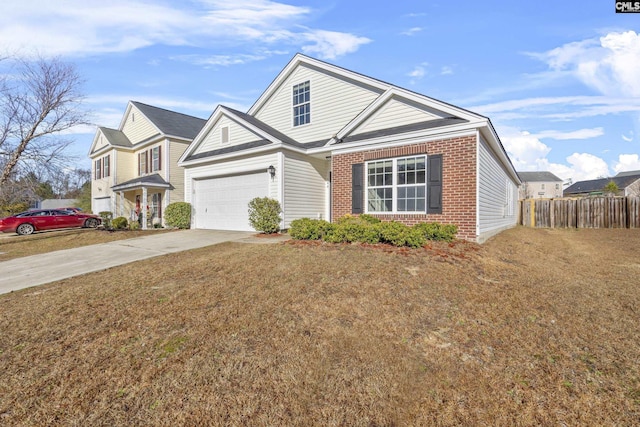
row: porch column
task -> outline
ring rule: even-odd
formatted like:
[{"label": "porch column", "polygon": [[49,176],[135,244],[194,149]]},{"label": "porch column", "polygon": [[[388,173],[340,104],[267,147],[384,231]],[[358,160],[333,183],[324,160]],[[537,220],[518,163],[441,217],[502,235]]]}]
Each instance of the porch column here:
[{"label": "porch column", "polygon": [[142,229],[146,230],[147,228],[147,208],[148,202],[147,197],[148,197],[147,193],[147,189],[146,187],[142,187],[142,207],[141,205],[142,213]]},{"label": "porch column", "polygon": [[120,210],[120,216],[124,216],[124,192],[122,191],[119,192],[120,200],[119,206]]}]

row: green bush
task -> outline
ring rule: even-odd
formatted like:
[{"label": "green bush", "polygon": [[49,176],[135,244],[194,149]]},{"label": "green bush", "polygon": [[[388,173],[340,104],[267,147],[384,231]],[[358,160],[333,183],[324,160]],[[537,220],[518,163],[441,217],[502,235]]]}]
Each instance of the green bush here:
[{"label": "green bush", "polygon": [[130,230],[139,230],[141,226],[140,225],[138,222],[139,221],[133,221],[129,223],[129,226]]},{"label": "green bush", "polygon": [[112,220],[112,224],[113,228],[118,229],[126,229],[128,226],[128,222],[127,218],[121,216]]},{"label": "green bush", "polygon": [[249,224],[256,230],[267,234],[276,233],[280,230],[280,225],[281,219],[280,214],[282,210],[280,204],[277,200],[266,197],[262,198],[253,198],[249,203]]},{"label": "green bush", "polygon": [[334,225],[324,220],[306,218],[302,218],[291,221],[288,233],[293,239],[300,240],[322,240],[326,234],[332,231]]},{"label": "green bush", "polygon": [[103,211],[99,212],[99,215],[102,219],[102,225],[107,229],[111,229],[112,225],[113,213],[109,211]]},{"label": "green bush", "polygon": [[186,229],[190,228],[191,212],[191,205],[186,202],[175,202],[168,205],[165,210],[164,214],[164,218],[166,225],[170,227],[174,227],[180,229]]},{"label": "green bush", "polygon": [[325,235],[324,240],[331,243],[354,242],[368,243],[372,244],[379,243],[380,239],[379,229],[376,225],[362,218],[348,215],[339,219],[331,231]]},{"label": "green bush", "polygon": [[456,225],[445,225],[437,223],[421,223],[411,227],[397,221],[382,222],[377,218],[370,215],[355,216],[351,215],[345,215],[332,223],[322,220],[316,220],[305,218],[292,221],[289,233],[293,239],[308,240],[323,240],[330,243],[357,242],[374,244],[380,242],[400,246],[406,246],[416,248],[424,246],[428,240],[441,240],[450,241],[454,240],[458,229]]},{"label": "green bush", "polygon": [[414,228],[418,229],[423,234],[427,240],[442,241],[450,241],[454,240],[456,235],[458,231],[458,226],[451,224],[442,224],[435,222],[433,223],[421,223],[414,226]]}]

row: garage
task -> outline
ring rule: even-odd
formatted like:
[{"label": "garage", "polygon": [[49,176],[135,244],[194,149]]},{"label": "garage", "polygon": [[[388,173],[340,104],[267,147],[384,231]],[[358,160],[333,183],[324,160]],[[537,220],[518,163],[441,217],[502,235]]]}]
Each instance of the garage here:
[{"label": "garage", "polygon": [[221,177],[198,180],[194,181],[194,193],[195,198],[194,209],[194,218],[195,228],[208,229],[253,231],[248,221],[248,203],[255,197],[268,197],[269,174],[263,171],[256,173]]}]

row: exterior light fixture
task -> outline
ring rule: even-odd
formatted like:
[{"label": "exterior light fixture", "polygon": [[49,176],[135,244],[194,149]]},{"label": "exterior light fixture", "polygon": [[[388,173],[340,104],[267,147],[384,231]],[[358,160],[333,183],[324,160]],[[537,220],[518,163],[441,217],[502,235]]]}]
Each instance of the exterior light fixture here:
[{"label": "exterior light fixture", "polygon": [[275,168],[273,165],[270,165],[267,169],[268,172],[272,178],[275,176],[276,169]]}]

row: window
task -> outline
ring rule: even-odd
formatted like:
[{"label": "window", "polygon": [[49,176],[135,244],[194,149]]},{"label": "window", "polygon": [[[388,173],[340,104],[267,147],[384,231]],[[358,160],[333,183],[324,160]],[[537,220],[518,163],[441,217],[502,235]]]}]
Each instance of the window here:
[{"label": "window", "polygon": [[101,159],[99,159],[95,161],[95,179],[97,180],[102,178],[102,170],[101,166],[102,164]]},{"label": "window", "polygon": [[110,156],[107,156],[103,158],[103,177],[109,177],[110,175]]},{"label": "window", "polygon": [[161,146],[156,146],[158,147],[154,147],[151,151],[151,172],[153,172],[161,170]]},{"label": "window", "polygon": [[306,81],[306,82],[293,86],[293,123],[294,127],[310,123],[310,81]]},{"label": "window", "polygon": [[229,127],[227,126],[225,126],[221,128],[221,142],[222,144],[226,144],[229,143]]},{"label": "window", "polygon": [[139,176],[141,176],[147,173],[148,173],[147,164],[147,151],[145,151],[138,154],[138,160]]},{"label": "window", "polygon": [[543,182],[541,185],[541,189],[544,190],[545,190],[545,185]]},{"label": "window", "polygon": [[426,212],[426,160],[425,156],[413,157],[367,162],[367,212]]},{"label": "window", "polygon": [[152,219],[155,218],[161,218],[161,193],[153,193],[152,196],[151,208],[150,211]]}]

